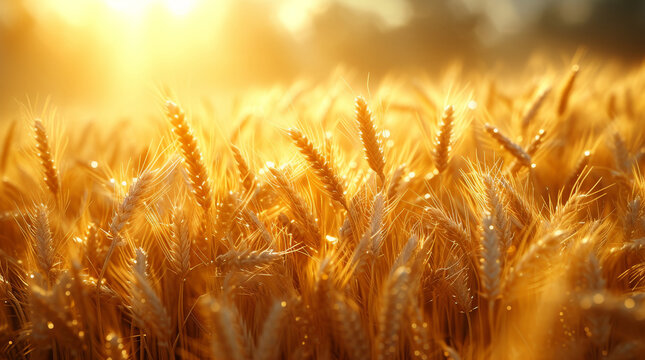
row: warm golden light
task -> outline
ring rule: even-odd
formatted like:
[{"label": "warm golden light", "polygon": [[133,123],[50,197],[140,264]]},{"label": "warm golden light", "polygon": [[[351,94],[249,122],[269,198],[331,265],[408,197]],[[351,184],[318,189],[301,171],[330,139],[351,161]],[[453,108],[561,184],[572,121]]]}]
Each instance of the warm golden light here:
[{"label": "warm golden light", "polygon": [[187,14],[194,9],[196,0],[103,0],[112,8],[129,15],[141,16],[145,14],[145,12],[156,7],[162,6],[170,13],[177,16],[182,16]]}]

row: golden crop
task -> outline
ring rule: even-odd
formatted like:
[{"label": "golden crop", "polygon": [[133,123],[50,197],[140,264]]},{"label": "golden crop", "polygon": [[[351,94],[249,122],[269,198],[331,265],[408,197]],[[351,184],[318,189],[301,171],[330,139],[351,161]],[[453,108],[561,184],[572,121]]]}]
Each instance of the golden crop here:
[{"label": "golden crop", "polygon": [[232,106],[165,99],[156,119],[108,123],[62,119],[49,110],[26,109],[24,122],[6,123],[2,131],[0,205],[0,354],[11,359],[311,359],[539,359],[543,358],[630,359],[639,357],[645,348],[645,181],[639,167],[644,160],[645,66],[633,69],[583,63],[579,66],[501,79],[450,74],[445,80],[405,77],[388,77],[362,97],[341,79],[240,97]]}]

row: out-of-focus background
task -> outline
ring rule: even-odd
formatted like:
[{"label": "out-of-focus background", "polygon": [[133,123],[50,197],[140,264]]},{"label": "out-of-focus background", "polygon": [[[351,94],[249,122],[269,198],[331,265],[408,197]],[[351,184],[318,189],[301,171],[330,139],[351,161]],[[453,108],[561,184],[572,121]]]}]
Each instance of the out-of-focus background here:
[{"label": "out-of-focus background", "polygon": [[545,54],[565,63],[583,47],[585,53],[629,64],[642,62],[645,54],[645,1],[622,0],[254,0],[0,0],[0,116],[15,113],[22,103],[50,97],[57,107],[114,115],[136,114],[139,107],[154,105],[165,86],[185,96],[209,96],[290,83],[297,79],[323,79],[340,66],[354,70],[364,78],[376,79],[388,72],[404,73],[421,70],[431,74],[456,61],[468,68],[485,69],[503,64],[512,72],[536,53]]}]

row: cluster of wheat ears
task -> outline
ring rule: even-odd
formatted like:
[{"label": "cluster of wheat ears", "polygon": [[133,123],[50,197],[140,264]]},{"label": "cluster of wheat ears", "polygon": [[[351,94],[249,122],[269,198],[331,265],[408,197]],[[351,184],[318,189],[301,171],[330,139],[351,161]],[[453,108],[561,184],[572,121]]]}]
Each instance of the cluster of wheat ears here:
[{"label": "cluster of wheat ears", "polygon": [[56,117],[26,113],[27,122],[5,123],[0,160],[0,300],[0,355],[9,358],[52,359],[204,359],[489,359],[566,358],[631,359],[645,351],[645,182],[638,165],[644,160],[645,66],[609,76],[591,64],[513,81],[473,80],[458,92],[455,85],[421,79],[386,78],[367,99],[339,84],[301,85],[237,101],[227,116],[208,104],[188,115],[176,101],[164,101],[164,112],[144,130],[132,128],[136,120],[110,124],[87,122],[86,126],[55,121]]}]

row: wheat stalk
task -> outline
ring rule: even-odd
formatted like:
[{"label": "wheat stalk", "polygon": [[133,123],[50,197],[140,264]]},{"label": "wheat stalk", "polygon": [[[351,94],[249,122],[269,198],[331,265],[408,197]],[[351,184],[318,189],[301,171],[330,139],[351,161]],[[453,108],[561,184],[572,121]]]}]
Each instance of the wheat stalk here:
[{"label": "wheat stalk", "polygon": [[175,133],[180,146],[186,169],[190,180],[191,186],[197,202],[206,212],[210,209],[212,202],[211,196],[212,192],[207,171],[202,154],[198,145],[197,140],[185,118],[185,113],[178,105],[170,101],[166,103],[167,111],[167,115],[173,126],[173,133]]},{"label": "wheat stalk", "polygon": [[579,65],[573,65],[569,73],[569,75],[561,91],[557,111],[557,115],[562,116],[565,112],[567,108],[569,101],[570,96],[579,70]]},{"label": "wheat stalk", "polygon": [[57,195],[60,188],[60,183],[57,169],[51,154],[49,142],[45,128],[41,120],[39,119],[35,119],[33,128],[35,134],[37,155],[41,164],[44,177],[43,179],[47,187],[53,195]]},{"label": "wheat stalk", "polygon": [[454,117],[454,107],[449,104],[444,110],[436,137],[435,143],[434,158],[435,166],[438,173],[443,172],[448,167],[448,163],[450,159],[450,154],[452,143],[452,136]]},{"label": "wheat stalk", "polygon": [[311,211],[302,197],[294,189],[282,171],[274,168],[269,168],[269,170],[275,179],[277,188],[284,196],[291,208],[293,214],[300,224],[305,230],[305,235],[310,241],[309,246],[315,250],[319,248],[319,243],[322,238],[318,225]]},{"label": "wheat stalk", "polygon": [[[526,153],[531,157],[533,157],[542,144],[544,140],[544,136],[546,135],[546,131],[544,129],[540,129],[537,134],[533,138],[533,139],[526,150]],[[522,165],[520,161],[516,160],[513,166],[512,165],[511,173],[515,173],[521,169]]]},{"label": "wheat stalk", "polygon": [[137,323],[143,328],[152,332],[158,339],[161,346],[168,346],[171,334],[171,320],[161,300],[152,286],[148,273],[147,255],[141,248],[137,248],[135,252],[135,259],[132,266],[132,270],[131,293],[129,298],[132,312]]},{"label": "wheat stalk", "polygon": [[286,131],[302,154],[309,163],[312,169],[324,186],[330,197],[341,205],[347,210],[348,206],[345,197],[345,191],[340,179],[332,168],[327,158],[320,153],[320,152],[301,131],[292,128]]},{"label": "wheat stalk", "polygon": [[246,160],[243,156],[239,148],[234,145],[230,145],[231,149],[233,153],[233,156],[236,162],[238,170],[240,174],[241,183],[247,192],[251,192],[255,190],[256,184],[256,176],[251,170]]},{"label": "wheat stalk", "polygon": [[530,105],[523,116],[521,122],[523,129],[527,129],[531,121],[535,118],[546,99],[551,91],[551,87],[548,87],[541,90]]},{"label": "wheat stalk", "polygon": [[482,296],[488,299],[494,300],[501,295],[500,287],[502,268],[502,259],[500,246],[500,242],[498,236],[499,233],[494,225],[494,217],[489,212],[482,217],[482,245],[480,275],[482,291]]},{"label": "wheat stalk", "polygon": [[406,267],[400,267],[393,272],[385,285],[381,300],[380,311],[378,317],[378,330],[376,338],[376,355],[378,359],[391,359],[397,354],[399,347],[399,334],[404,316],[407,303],[410,295],[409,293],[410,269]]},{"label": "wheat stalk", "polygon": [[191,241],[187,224],[183,214],[179,209],[175,208],[173,212],[172,227],[172,239],[173,241],[170,254],[171,262],[173,268],[180,277],[183,278],[187,275],[190,270]]},{"label": "wheat stalk", "polygon": [[503,147],[512,155],[516,158],[516,159],[522,166],[529,167],[531,166],[531,158],[529,154],[525,151],[520,146],[513,142],[507,137],[500,132],[499,129],[489,124],[485,124],[485,129],[490,136],[492,137]]},{"label": "wheat stalk", "polygon": [[47,208],[43,203],[36,210],[32,218],[32,232],[34,240],[34,251],[36,256],[37,264],[41,271],[48,277],[55,263],[55,255],[51,230],[48,217]]},{"label": "wheat stalk", "polygon": [[240,270],[253,270],[253,269],[267,266],[279,260],[282,256],[282,254],[273,252],[272,250],[259,251],[245,250],[231,250],[217,257],[215,263],[221,268],[231,270],[231,269]]},{"label": "wheat stalk", "polygon": [[372,119],[372,114],[364,98],[360,96],[355,98],[355,115],[359,128],[359,132],[367,161],[371,169],[376,172],[382,182],[385,182],[385,176],[384,172],[385,162],[385,157],[381,142],[376,133],[376,127]]}]

